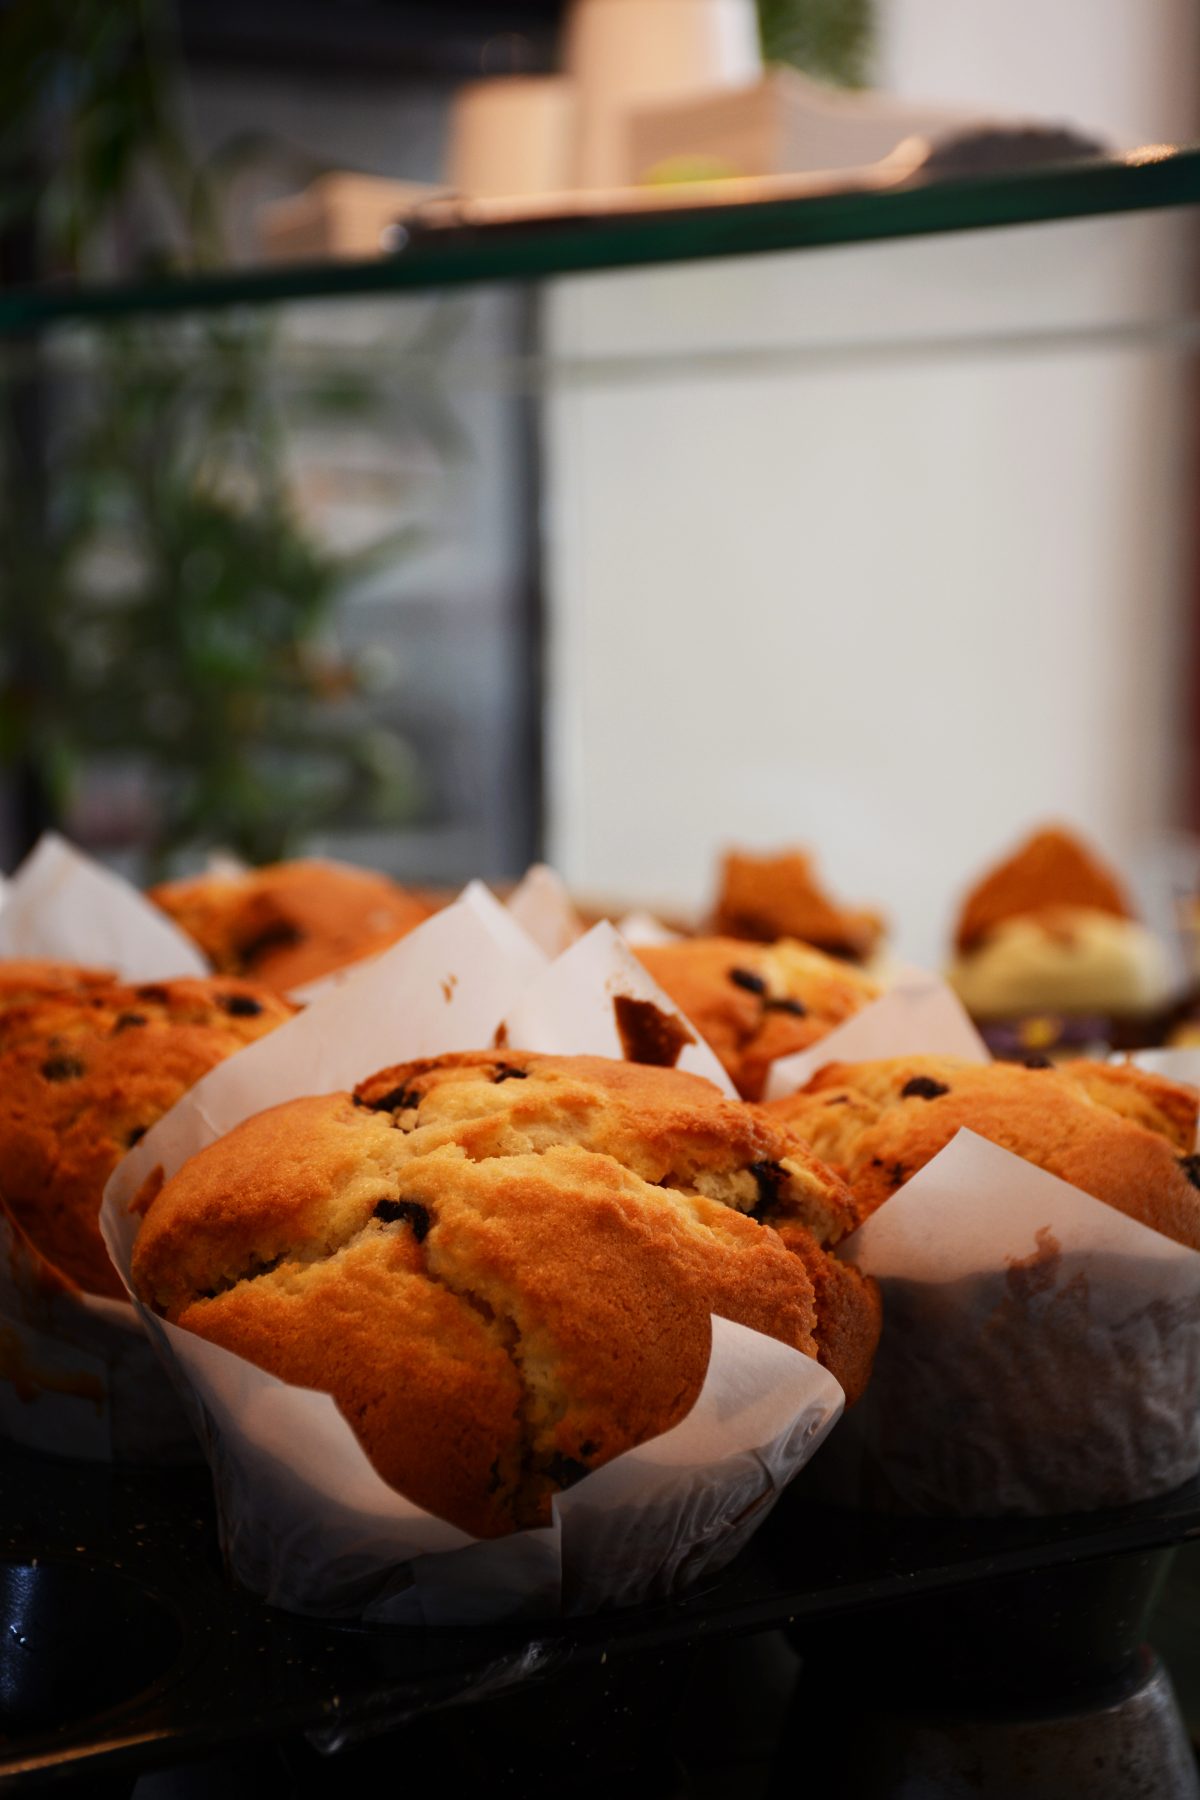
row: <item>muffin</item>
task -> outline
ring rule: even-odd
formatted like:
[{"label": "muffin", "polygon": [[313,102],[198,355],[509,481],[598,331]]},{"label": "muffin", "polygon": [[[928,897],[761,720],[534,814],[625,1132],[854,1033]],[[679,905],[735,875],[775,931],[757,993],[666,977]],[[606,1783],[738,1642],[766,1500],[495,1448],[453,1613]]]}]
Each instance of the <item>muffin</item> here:
[{"label": "muffin", "polygon": [[1044,1067],[971,1063],[950,1057],[912,1056],[855,1064],[829,1064],[800,1092],[762,1109],[795,1131],[848,1182],[860,1219],[869,1217],[965,1127],[1182,1244],[1200,1250],[1200,1159],[1194,1153],[1198,1097],[1194,1090],[1137,1069],[1079,1061]]},{"label": "muffin", "polygon": [[1127,1046],[1155,1039],[1170,985],[1165,949],[1138,920],[1117,877],[1069,832],[1055,828],[1039,831],[981,881],[966,897],[957,928],[954,960],[946,976],[998,1055],[1019,1055],[1023,1049],[1081,1049],[1098,1040]]},{"label": "muffin", "polygon": [[808,1048],[879,996],[879,987],[859,971],[799,942],[784,940],[767,946],[727,938],[699,938],[670,944],[639,946],[635,951],[646,969],[707,1040],[744,1098],[755,1100],[761,1096],[771,1061]]},{"label": "muffin", "polygon": [[98,1214],[106,1180],[122,1156],[209,1068],[293,1015],[294,1007],[269,991],[230,979],[182,979],[133,987],[110,980],[38,992],[0,1008],[0,1201],[38,1252],[81,1289],[122,1299],[126,1296],[99,1232]]},{"label": "muffin", "polygon": [[434,908],[383,875],[334,862],[313,859],[280,863],[241,873],[218,873],[165,883],[150,890],[149,898],[195,941],[219,973],[246,977],[285,992],[387,948],[429,917]]},{"label": "muffin", "polygon": [[110,973],[72,964],[53,961],[10,959],[0,961],[0,1009],[31,1000],[48,992],[98,990],[113,983],[116,978]]},{"label": "muffin", "polygon": [[789,1132],[688,1074],[591,1058],[511,1052],[457,1054],[385,1070],[349,1092],[296,1099],[253,1117],[188,1161],[166,1184],[152,1176],[135,1203],[145,1214],[131,1265],[137,1293],[167,1319],[295,1384],[331,1393],[381,1477],[419,1505],[481,1538],[549,1522],[552,1496],[624,1451],[671,1428],[691,1410],[706,1376],[712,1312],[823,1358],[853,1394],[864,1382],[880,1327],[877,1294],[855,1271],[831,1269],[827,1250],[854,1218],[845,1188]]},{"label": "muffin", "polygon": [[817,882],[810,856],[797,848],[775,854],[758,855],[736,850],[725,853],[722,863],[720,889],[714,913],[714,930],[722,936],[769,943],[781,938],[794,938],[815,946],[830,955],[862,963],[879,947],[884,931],[883,919],[873,911],[844,908],[823,891]]}]

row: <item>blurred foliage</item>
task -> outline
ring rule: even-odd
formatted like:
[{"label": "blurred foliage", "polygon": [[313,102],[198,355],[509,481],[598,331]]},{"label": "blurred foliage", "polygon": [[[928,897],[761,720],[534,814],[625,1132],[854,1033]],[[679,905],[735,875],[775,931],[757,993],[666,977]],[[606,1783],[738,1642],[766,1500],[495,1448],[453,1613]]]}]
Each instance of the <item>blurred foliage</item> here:
[{"label": "blurred foliage", "polygon": [[758,0],[761,37],[766,61],[792,64],[816,79],[843,86],[861,87],[869,84],[874,36],[874,0]]},{"label": "blurred foliage", "polygon": [[[67,814],[89,766],[137,766],[149,775],[151,869],[212,844],[262,862],[288,853],[320,826],[397,821],[413,812],[417,792],[406,742],[371,719],[359,669],[337,653],[331,628],[348,587],[373,569],[392,566],[408,545],[403,532],[352,556],[331,549],[298,510],[288,469],[287,430],[301,401],[278,375],[276,326],[262,313],[103,325],[88,333],[80,373],[65,375],[37,341],[27,343],[0,383],[3,423],[0,756],[35,782],[50,816]],[[0,14],[0,231],[34,240],[37,269],[66,277],[214,266],[226,260],[223,221],[227,185],[244,161],[237,147],[205,162],[194,155],[180,126],[181,100],[166,8],[159,0],[13,0]],[[327,427],[370,421],[379,405],[378,382],[345,372],[305,377],[301,403]]]}]

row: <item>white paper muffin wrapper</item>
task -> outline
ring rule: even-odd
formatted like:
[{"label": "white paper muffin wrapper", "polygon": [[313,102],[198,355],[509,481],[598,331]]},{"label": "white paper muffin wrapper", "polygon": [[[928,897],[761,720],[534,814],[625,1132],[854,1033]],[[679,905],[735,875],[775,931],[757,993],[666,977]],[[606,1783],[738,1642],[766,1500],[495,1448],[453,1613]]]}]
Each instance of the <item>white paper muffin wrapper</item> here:
[{"label": "white paper muffin wrapper", "polygon": [[[497,920],[497,927],[513,954],[527,957],[531,944],[541,962],[551,961],[583,936],[585,930],[560,876],[546,865],[533,865],[503,904],[503,910],[520,932],[506,932]],[[377,952],[289,991],[292,999],[306,1006],[341,986],[387,952]],[[463,894],[474,892],[495,898],[482,882],[470,882]]]},{"label": "white paper muffin wrapper", "polygon": [[150,982],[176,977],[209,975],[211,968],[195,944],[133,886],[74,848],[53,832],[45,835],[8,883],[0,918],[0,959],[18,958],[75,962],[114,973],[132,981]]},{"label": "white paper muffin wrapper", "polygon": [[[1168,1491],[1200,1471],[1200,1255],[971,1132],[961,1132],[839,1247],[839,1254],[879,1281],[885,1324],[870,1383],[813,1472],[813,1489],[840,1503],[917,1512],[988,1515],[1058,1513],[1120,1505]],[[949,990],[941,1001],[918,982],[894,989],[815,1049],[817,1066],[827,1061],[838,1037],[863,1059],[927,1052],[990,1060]],[[1185,1081],[1197,1072],[1180,1051],[1159,1071]]]},{"label": "white paper muffin wrapper", "polygon": [[506,909],[545,955],[552,959],[571,947],[584,933],[585,929],[564,882],[555,870],[542,863],[531,867],[507,899]]},{"label": "white paper muffin wrapper", "polygon": [[770,1100],[785,1097],[804,1087],[820,1068],[831,1062],[856,1062],[910,1053],[959,1056],[974,1061],[990,1061],[986,1045],[953,992],[935,976],[916,967],[900,966],[892,972],[887,990],[844,1023],[808,1049],[775,1060],[769,1066],[763,1098]]},{"label": "white paper muffin wrapper", "polygon": [[[380,1480],[330,1397],[289,1386],[246,1362],[146,1314],[146,1325],[191,1397],[212,1462],[226,1550],[238,1577],[276,1604],[301,1611],[444,1623],[627,1603],[716,1567],[734,1553],[835,1422],[844,1403],[840,1387],[815,1361],[767,1337],[715,1318],[708,1376],[696,1405],[676,1428],[589,1476],[557,1501],[553,1526],[482,1543],[413,1505]],[[550,965],[532,946],[514,947],[515,923],[486,890],[476,888],[285,1026],[210,1072],[119,1166],[107,1188],[101,1222],[115,1263],[127,1279],[138,1222],[126,1209],[146,1176],[160,1164],[168,1177],[193,1153],[263,1106],[299,1095],[346,1088],[393,1062],[490,1045],[502,1023],[513,1048],[612,1055],[616,1038],[612,999],[623,992],[675,1011],[610,927],[600,925]],[[698,1042],[681,1057],[703,1065],[712,1054]]]}]

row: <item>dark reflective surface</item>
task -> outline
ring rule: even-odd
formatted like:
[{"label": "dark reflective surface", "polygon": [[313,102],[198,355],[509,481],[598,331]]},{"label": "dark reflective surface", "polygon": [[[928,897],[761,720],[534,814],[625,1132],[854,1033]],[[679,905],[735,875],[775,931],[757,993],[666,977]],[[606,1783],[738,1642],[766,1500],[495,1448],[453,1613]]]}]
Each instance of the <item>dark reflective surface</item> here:
[{"label": "dark reflective surface", "polygon": [[183,1635],[171,1611],[133,1582],[111,1570],[81,1564],[0,1562],[0,1738],[9,1742],[82,1722],[146,1691],[178,1658]]},{"label": "dark reflective surface", "polygon": [[[628,1784],[611,1770],[650,1755],[668,1718],[695,1689],[694,1653],[713,1655],[718,1693],[747,1659],[745,1634],[768,1631],[791,1672],[803,1660],[805,1734],[833,1699],[820,1689],[821,1671],[857,1705],[875,1677],[893,1694],[901,1668],[945,1698],[952,1685],[1024,1705],[1029,1693],[1077,1703],[1077,1690],[1124,1683],[1161,1549],[1200,1536],[1200,1479],[1152,1502],[1091,1516],[1001,1520],[905,1519],[833,1512],[790,1490],[738,1562],[700,1587],[667,1601],[587,1619],[535,1621],[471,1630],[350,1626],[278,1613],[228,1581],[222,1568],[206,1470],[122,1470],[54,1459],[0,1445],[0,1786],[5,1794],[68,1780],[91,1800],[103,1800],[101,1784],[152,1768],[306,1737],[316,1767],[346,1770],[348,1751],[402,1725],[409,1768],[415,1742],[427,1742],[431,1770],[470,1756],[514,1773],[489,1785],[497,1800],[534,1790],[517,1779],[533,1753],[580,1785],[571,1758],[608,1756],[601,1790],[610,1795]],[[674,1792],[664,1771],[657,1800]]]}]

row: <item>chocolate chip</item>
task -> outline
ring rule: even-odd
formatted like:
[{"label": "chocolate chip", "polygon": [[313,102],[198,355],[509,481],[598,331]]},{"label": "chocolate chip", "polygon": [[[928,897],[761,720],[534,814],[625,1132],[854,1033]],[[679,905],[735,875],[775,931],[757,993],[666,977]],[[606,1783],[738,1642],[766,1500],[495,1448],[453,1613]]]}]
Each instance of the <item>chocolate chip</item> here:
[{"label": "chocolate chip", "polygon": [[1040,1052],[1031,1052],[1022,1056],[1020,1060],[1024,1067],[1031,1070],[1052,1069],[1054,1064],[1051,1058]]},{"label": "chocolate chip", "polygon": [[145,1135],[148,1128],[145,1126],[135,1126],[126,1134],[125,1143],[127,1148],[132,1148],[138,1144]]},{"label": "chocolate chip", "polygon": [[170,997],[167,989],[163,986],[155,984],[139,986],[134,990],[138,998],[154,1004],[167,1005]]},{"label": "chocolate chip", "polygon": [[85,1064],[76,1058],[68,1056],[56,1056],[47,1060],[41,1067],[41,1073],[47,1081],[58,1082],[81,1077],[86,1073]]},{"label": "chocolate chip", "polygon": [[241,1270],[236,1275],[224,1279],[211,1289],[201,1291],[200,1298],[206,1299],[215,1299],[241,1283],[254,1281],[275,1271],[286,1260],[282,1253],[272,1258],[262,1259],[256,1256]]},{"label": "chocolate chip", "polygon": [[696,1041],[678,1016],[663,1011],[652,1002],[618,994],[613,1000],[614,1019],[625,1060],[651,1066],[670,1068],[675,1066],[684,1048]]},{"label": "chocolate chip", "polygon": [[499,1458],[495,1458],[490,1466],[486,1492],[490,1495],[498,1491],[502,1484],[502,1478],[500,1469]]},{"label": "chocolate chip", "polygon": [[788,997],[768,997],[764,1002],[767,1011],[776,1011],[800,1018],[807,1017],[808,1009],[801,1001]]},{"label": "chocolate chip", "polygon": [[777,1162],[770,1160],[762,1160],[750,1166],[749,1171],[754,1178],[758,1189],[759,1200],[754,1212],[755,1218],[777,1202],[781,1188],[788,1180],[787,1171]]},{"label": "chocolate chip", "polygon": [[373,1099],[355,1095],[355,1104],[375,1112],[401,1112],[417,1107],[419,1103],[419,1097],[416,1093],[404,1086],[398,1086],[378,1098]]},{"label": "chocolate chip", "polygon": [[229,1015],[235,1017],[252,1017],[260,1015],[263,1010],[262,1004],[251,996],[239,994],[223,994],[217,996],[217,1003]]},{"label": "chocolate chip", "polygon": [[242,967],[249,968],[273,950],[289,948],[301,942],[304,934],[293,924],[282,920],[265,928],[236,947],[236,954]]},{"label": "chocolate chip", "polygon": [[766,982],[762,977],[751,971],[738,967],[728,970],[728,978],[737,986],[756,995],[766,995]]},{"label": "chocolate chip", "polygon": [[545,1466],[546,1475],[561,1488],[565,1488],[580,1480],[590,1472],[589,1466],[586,1462],[560,1454],[556,1454],[548,1460]]},{"label": "chocolate chip", "polygon": [[135,1012],[124,1012],[118,1016],[113,1026],[113,1036],[131,1028],[145,1026],[148,1022],[146,1015]]},{"label": "chocolate chip", "polygon": [[907,1178],[906,1172],[903,1164],[898,1162],[893,1164],[889,1172],[889,1177],[893,1187],[897,1187],[903,1184]]},{"label": "chocolate chip", "polygon": [[946,1085],[926,1076],[918,1076],[909,1080],[901,1090],[900,1098],[918,1097],[929,1100],[945,1095],[950,1091]]},{"label": "chocolate chip", "polygon": [[1191,1154],[1179,1159],[1180,1167],[1191,1184],[1200,1190],[1200,1154]]},{"label": "chocolate chip", "polygon": [[498,1084],[511,1079],[527,1079],[530,1071],[500,1064],[493,1076],[493,1083]]},{"label": "chocolate chip", "polygon": [[404,1222],[410,1226],[417,1243],[423,1242],[429,1231],[432,1221],[428,1209],[419,1203],[384,1198],[375,1205],[373,1216],[385,1223]]}]

